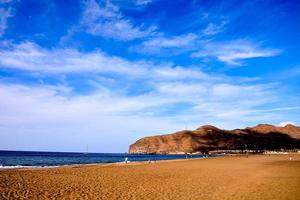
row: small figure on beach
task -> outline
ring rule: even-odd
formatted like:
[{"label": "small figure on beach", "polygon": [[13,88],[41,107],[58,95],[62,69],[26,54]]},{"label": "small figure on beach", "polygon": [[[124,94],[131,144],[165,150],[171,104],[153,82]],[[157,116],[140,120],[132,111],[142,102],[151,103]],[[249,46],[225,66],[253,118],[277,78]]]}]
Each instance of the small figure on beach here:
[{"label": "small figure on beach", "polygon": [[292,157],[289,157],[290,162],[292,159]]},{"label": "small figure on beach", "polygon": [[125,157],[125,163],[128,163],[128,157]]}]

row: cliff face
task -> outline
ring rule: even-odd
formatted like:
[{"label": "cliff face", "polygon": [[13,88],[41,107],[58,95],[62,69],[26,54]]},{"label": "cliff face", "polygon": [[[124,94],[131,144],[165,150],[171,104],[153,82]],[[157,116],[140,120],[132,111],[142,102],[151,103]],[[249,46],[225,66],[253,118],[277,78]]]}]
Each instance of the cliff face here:
[{"label": "cliff face", "polygon": [[237,149],[245,149],[245,148],[254,150],[275,149],[280,149],[282,148],[287,149],[300,148],[300,128],[290,124],[283,127],[278,127],[266,124],[261,124],[254,127],[248,127],[244,129],[226,130],[219,129],[213,126],[209,125],[202,126],[193,131],[184,130],[171,134],[147,137],[138,140],[129,147],[129,153],[140,153],[161,154],[182,153],[205,152],[212,150],[223,149],[223,150],[228,149],[232,150]]}]

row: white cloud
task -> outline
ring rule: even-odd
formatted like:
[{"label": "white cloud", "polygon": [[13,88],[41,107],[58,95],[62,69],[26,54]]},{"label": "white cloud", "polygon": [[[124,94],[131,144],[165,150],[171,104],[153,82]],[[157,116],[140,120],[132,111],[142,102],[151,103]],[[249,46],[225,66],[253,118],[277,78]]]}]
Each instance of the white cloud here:
[{"label": "white cloud", "polygon": [[85,73],[104,74],[108,74],[112,73],[128,77],[135,77],[150,78],[174,80],[175,79],[207,79],[208,75],[200,70],[195,68],[186,68],[166,63],[164,64],[155,64],[141,60],[132,62],[122,58],[113,56],[109,56],[100,51],[85,53],[72,49],[52,49],[50,50],[42,48],[34,43],[30,42],[25,42],[20,44],[5,44],[5,48],[0,48],[0,68],[6,68],[22,70],[35,72],[55,74]]},{"label": "white cloud", "polygon": [[110,74],[119,75],[117,79],[124,79],[133,78],[126,81],[134,81],[134,79],[145,82],[148,81],[153,82],[158,85],[162,83],[169,85],[175,84],[184,84],[188,87],[196,85],[206,86],[209,90],[209,96],[224,98],[230,96],[239,97],[248,95],[252,92],[251,96],[256,97],[266,95],[266,91],[272,91],[273,85],[259,85],[255,84],[255,79],[247,84],[251,85],[241,85],[237,82],[248,83],[239,77],[232,78],[222,75],[214,75],[208,74],[195,67],[189,67],[173,66],[172,64],[164,63],[155,64],[141,60],[139,61],[131,61],[117,57],[106,55],[100,51],[90,52],[83,53],[73,49],[45,49],[31,42],[27,42],[16,45],[12,44],[0,49],[0,67],[2,68],[23,70],[31,72],[37,72],[47,74],[69,74],[75,73],[79,74],[88,73],[98,74],[102,76],[102,80],[106,75],[111,81]]},{"label": "white cloud", "polygon": [[76,50],[70,49],[56,49],[50,50],[44,49],[37,45],[33,43],[29,42],[25,42],[17,45],[11,45],[10,47],[0,50],[0,66],[7,68],[11,68],[23,70],[34,71],[49,73],[76,73],[85,72],[106,73],[129,74],[133,75],[143,73],[144,68],[139,66],[145,66],[146,63],[138,62],[133,65],[127,61],[117,57],[110,57],[99,51],[88,53],[82,53]]},{"label": "white cloud", "polygon": [[[107,94],[95,92],[94,94],[83,96],[67,97],[64,93],[65,87],[39,86],[32,86],[0,84],[0,130],[1,136],[0,145],[2,149],[38,150],[67,151],[77,151],[84,150],[86,144],[90,145],[90,151],[99,152],[122,152],[127,151],[128,145],[142,135],[158,132],[162,133],[166,131],[174,131],[180,127],[168,119],[161,119],[149,118],[146,116],[140,117],[137,115],[124,115],[128,110],[132,111],[136,110],[135,106],[142,107],[143,102],[127,99],[111,97]],[[112,145],[112,144],[119,144],[116,146]]]},{"label": "white cloud", "polygon": [[264,48],[255,43],[245,40],[235,40],[233,41],[221,43],[208,43],[204,46],[202,51],[196,52],[191,55],[193,57],[205,58],[206,57],[213,57],[219,60],[220,61],[230,65],[243,65],[242,61],[246,59],[256,58],[263,57],[270,57],[278,55],[280,51],[276,49]]},{"label": "white cloud", "polygon": [[[0,67],[10,69],[43,74],[52,77],[63,75],[67,77],[71,74],[81,75],[90,74],[88,78],[92,88],[91,92],[82,94],[75,91],[78,85],[73,85],[65,80],[55,85],[32,84],[34,85],[8,83],[0,80],[0,132],[5,133],[1,138],[7,138],[0,141],[1,146],[11,144],[11,139],[26,133],[32,138],[39,138],[37,144],[42,143],[43,138],[40,134],[53,138],[53,135],[60,133],[65,137],[62,141],[67,142],[69,137],[79,137],[78,141],[85,141],[91,143],[97,139],[100,151],[105,151],[105,143],[120,142],[122,151],[126,150],[128,144],[141,136],[173,131],[184,128],[185,124],[195,128],[203,123],[212,123],[222,127],[242,126],[262,120],[266,122],[273,120],[283,121],[286,116],[281,116],[275,112],[267,112],[257,108],[277,101],[278,87],[271,84],[258,84],[253,81],[243,81],[238,78],[204,73],[196,67],[186,67],[163,63],[155,64],[143,61],[130,61],[117,57],[105,55],[102,51],[88,52],[81,52],[74,49],[45,49],[33,43],[26,42],[17,45],[13,44],[5,45],[0,49]],[[183,111],[177,110],[177,103],[186,106]],[[146,91],[132,94],[131,89],[135,91],[142,89]],[[117,124],[118,130],[113,130]],[[20,147],[25,142],[20,141]]]},{"label": "white cloud", "polygon": [[[242,121],[251,120],[251,116],[260,117],[259,113],[254,114],[250,112],[255,106],[259,106],[271,101],[272,97],[270,97],[269,90],[265,91],[261,85],[249,87],[245,94],[239,96],[234,93],[241,94],[244,90],[244,86],[223,85],[223,90],[228,90],[228,95],[232,95],[231,100],[225,96],[211,91],[217,86],[213,83],[198,82],[193,84],[178,81],[176,82],[162,82],[155,85],[151,92],[134,96],[130,96],[118,92],[118,90],[96,90],[89,94],[83,95],[77,94],[72,92],[72,88],[61,86],[39,85],[41,86],[29,86],[17,84],[0,84],[0,117],[1,125],[15,127],[15,128],[25,126],[34,129],[39,125],[48,126],[52,124],[63,124],[61,132],[67,132],[76,129],[76,127],[96,126],[97,130],[102,127],[101,118],[109,117],[112,123],[118,123],[119,119],[124,117],[135,118],[140,121],[147,116],[146,110],[156,113],[156,115],[147,120],[155,121],[161,119],[168,119],[168,116],[157,116],[157,111],[177,103],[188,103],[195,106],[189,108],[189,117],[193,117],[199,124],[204,118],[217,121],[221,120]],[[178,114],[172,118],[184,120],[186,113],[183,115]],[[73,124],[75,128],[68,130],[70,124]],[[129,134],[127,129],[123,131]],[[230,89],[233,87],[237,88],[234,90]],[[266,99],[265,94],[269,95]],[[181,122],[176,125],[183,124]]]},{"label": "white cloud", "polygon": [[7,22],[8,18],[12,16],[11,14],[11,10],[9,9],[0,8],[0,37],[2,36],[7,28]]},{"label": "white cloud", "polygon": [[154,68],[153,71],[153,75],[159,78],[160,77],[164,79],[173,79],[177,80],[184,79],[194,79],[205,80],[210,78],[211,77],[207,74],[203,72],[198,69],[189,68],[185,68],[177,66],[178,67],[170,67]]},{"label": "white cloud", "polygon": [[145,28],[141,26],[136,26],[128,19],[127,19],[120,13],[119,8],[108,1],[99,4],[94,0],[88,0],[85,4],[84,12],[82,17],[81,24],[86,30],[90,34],[107,38],[113,38],[113,39],[126,41],[146,37],[154,33],[156,28],[154,27]]},{"label": "white cloud", "polygon": [[[259,85],[250,87],[234,85],[223,85],[222,89],[232,96],[231,100],[225,95],[216,93],[214,88],[218,87],[212,82],[204,82],[188,83],[180,81],[169,81],[154,83],[154,88],[148,93],[131,96],[118,92],[120,90],[98,89],[89,94],[75,94],[70,87],[62,86],[40,85],[28,85],[0,83],[0,126],[1,138],[0,145],[4,148],[12,148],[8,144],[14,144],[13,148],[26,149],[27,143],[29,149],[44,150],[56,150],[77,151],[84,148],[87,143],[93,151],[104,152],[110,151],[119,152],[126,151],[129,144],[141,136],[172,132],[182,129],[187,125],[191,128],[195,128],[201,124],[210,123],[226,128],[245,126],[258,121],[267,122],[275,117],[268,114],[250,112],[256,107],[271,102],[274,94],[270,96],[269,92]],[[190,105],[181,113],[164,115],[160,111],[177,112],[176,106],[168,110],[169,106],[182,103]],[[243,93],[244,87],[248,88],[243,95],[234,95]],[[119,147],[106,146],[117,143]],[[74,139],[73,143],[68,142],[70,137]],[[23,138],[20,142],[17,138]],[[57,148],[54,144],[59,144]],[[140,80],[144,82],[148,80]]]},{"label": "white cloud", "polygon": [[185,35],[177,36],[170,38],[159,37],[143,42],[143,45],[147,48],[152,48],[156,47],[161,48],[172,48],[188,46],[192,44],[197,38],[198,37],[194,34],[187,34]]},{"label": "white cloud", "polygon": [[140,52],[152,54],[165,53],[171,55],[183,52],[190,51],[196,48],[198,41],[198,36],[192,33],[188,34],[170,37],[167,37],[159,36],[151,38],[134,47],[133,49],[138,52]]},{"label": "white cloud", "polygon": [[[173,82],[169,82],[165,83],[161,83],[156,85],[156,88],[158,92],[165,94],[177,95],[181,96],[183,95],[187,95],[191,97],[193,96],[206,95],[208,91],[207,92],[208,88],[204,86],[206,85],[203,83],[191,83]],[[193,103],[195,103],[196,102],[190,101],[188,102]]]},{"label": "white cloud", "polygon": [[[228,99],[233,99],[240,98],[238,99],[246,98],[246,100],[249,96],[249,93],[251,93],[251,98],[253,98],[254,99],[263,95],[268,95],[267,91],[268,91],[275,86],[269,85],[258,85],[260,84],[252,85],[236,85],[225,83],[221,83],[219,84],[215,84],[211,89],[212,96],[223,100]],[[272,96],[272,94],[269,95]],[[268,98],[263,98],[266,99]]]}]

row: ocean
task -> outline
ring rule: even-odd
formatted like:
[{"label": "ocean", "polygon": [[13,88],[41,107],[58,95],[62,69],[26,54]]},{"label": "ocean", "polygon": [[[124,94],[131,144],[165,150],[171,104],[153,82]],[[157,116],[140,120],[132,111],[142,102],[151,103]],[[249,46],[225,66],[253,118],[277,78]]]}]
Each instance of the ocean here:
[{"label": "ocean", "polygon": [[50,167],[66,165],[86,164],[103,163],[112,163],[125,162],[126,157],[129,162],[150,161],[166,160],[181,159],[204,158],[211,155],[196,154],[185,156],[187,155],[154,155],[136,154],[114,153],[82,153],[60,152],[49,152],[27,151],[0,151],[0,168],[11,168],[34,167]]}]

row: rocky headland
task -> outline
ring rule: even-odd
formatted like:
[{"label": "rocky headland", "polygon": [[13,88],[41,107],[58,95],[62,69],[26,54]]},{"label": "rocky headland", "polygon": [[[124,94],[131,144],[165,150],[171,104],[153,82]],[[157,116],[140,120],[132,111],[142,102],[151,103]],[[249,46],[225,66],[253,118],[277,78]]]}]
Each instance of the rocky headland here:
[{"label": "rocky headland", "polygon": [[248,127],[243,129],[225,130],[209,125],[202,126],[193,131],[189,130],[184,130],[170,134],[146,137],[139,139],[129,147],[129,153],[138,154],[136,153],[147,154],[167,154],[190,153],[204,153],[215,150],[255,150],[259,151],[266,150],[295,149],[300,149],[300,127],[290,124],[280,127],[267,124],[260,124],[254,127]]}]

